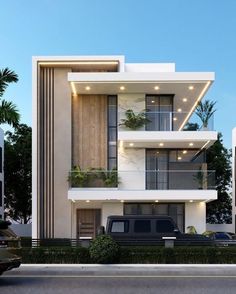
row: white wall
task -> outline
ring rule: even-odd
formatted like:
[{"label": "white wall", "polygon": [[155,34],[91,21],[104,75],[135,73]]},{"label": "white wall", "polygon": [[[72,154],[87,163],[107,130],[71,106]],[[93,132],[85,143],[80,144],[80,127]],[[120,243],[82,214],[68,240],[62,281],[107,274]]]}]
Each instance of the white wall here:
[{"label": "white wall", "polygon": [[[120,181],[119,188],[122,189],[133,189],[134,187],[137,189],[145,189],[145,148],[123,148],[122,142],[118,147],[118,171],[122,171],[119,174]],[[125,118],[125,112],[127,109],[131,109],[135,112],[139,112],[145,109],[145,94],[122,94],[118,95],[118,103],[119,121],[121,118]],[[124,130],[124,127],[120,126],[118,132]]]},{"label": "white wall", "polygon": [[125,66],[125,71],[128,72],[175,72],[175,63],[126,63]]},{"label": "white wall", "polygon": [[107,203],[105,201],[102,205],[102,219],[101,224],[106,227],[107,219],[108,216],[113,215],[123,215],[123,203],[115,203],[113,202],[109,203],[111,202]]},{"label": "white wall", "polygon": [[235,232],[235,220],[236,210],[235,195],[236,189],[235,184],[235,156],[236,138],[236,128],[234,128],[232,132],[232,232]]},{"label": "white wall", "polygon": [[2,149],[2,172],[0,172],[0,180],[2,183],[2,192],[1,190],[2,198],[2,205],[0,205],[0,217],[1,215],[0,219],[4,219],[4,133],[2,129],[0,127],[0,146]]},{"label": "white wall", "polygon": [[202,234],[205,230],[206,232],[206,203],[204,202],[197,202],[189,203],[191,202],[186,202],[185,205],[185,230],[187,233],[187,227],[189,226],[193,226],[196,228],[197,232],[198,233]]},{"label": "white wall", "polygon": [[206,230],[210,231],[219,232],[234,232],[234,228],[232,224],[206,224]]}]

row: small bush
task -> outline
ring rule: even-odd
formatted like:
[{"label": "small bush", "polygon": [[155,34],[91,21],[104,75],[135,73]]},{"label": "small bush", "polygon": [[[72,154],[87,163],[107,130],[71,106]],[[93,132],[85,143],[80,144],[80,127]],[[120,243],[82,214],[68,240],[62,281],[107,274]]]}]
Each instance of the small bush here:
[{"label": "small bush", "polygon": [[92,242],[89,248],[89,251],[92,262],[105,264],[114,263],[118,262],[119,258],[120,250],[118,245],[117,244],[110,236],[106,235],[100,235],[94,240]]}]

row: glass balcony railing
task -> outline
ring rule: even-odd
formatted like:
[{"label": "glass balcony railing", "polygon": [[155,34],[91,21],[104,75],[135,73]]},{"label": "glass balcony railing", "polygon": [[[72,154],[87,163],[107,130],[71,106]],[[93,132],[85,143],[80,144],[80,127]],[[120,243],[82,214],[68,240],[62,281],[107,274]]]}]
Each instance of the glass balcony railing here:
[{"label": "glass balcony railing", "polygon": [[215,172],[211,170],[158,170],[136,171],[119,171],[113,170],[109,171],[105,171],[95,170],[83,171],[71,171],[68,178],[70,187],[73,188],[116,188],[119,190],[196,190],[200,189],[207,190],[215,190]]},{"label": "glass balcony railing", "polygon": [[180,130],[189,131],[214,131],[214,121],[213,114],[204,124],[202,121],[194,112],[189,119],[187,119],[189,112],[168,112],[163,111],[159,112],[151,111],[146,111],[136,112],[132,110],[127,110],[118,113],[118,122],[120,130],[125,131],[130,131],[134,130],[141,131],[176,131]]}]

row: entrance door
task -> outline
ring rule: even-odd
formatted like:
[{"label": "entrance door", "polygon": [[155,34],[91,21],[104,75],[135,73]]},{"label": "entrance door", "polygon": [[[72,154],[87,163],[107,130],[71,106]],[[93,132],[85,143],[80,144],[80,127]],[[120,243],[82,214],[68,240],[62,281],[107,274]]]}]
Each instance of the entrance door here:
[{"label": "entrance door", "polygon": [[77,236],[78,238],[85,237],[89,237],[94,238],[96,237],[97,229],[101,224],[101,210],[99,209],[78,209],[77,212]]}]

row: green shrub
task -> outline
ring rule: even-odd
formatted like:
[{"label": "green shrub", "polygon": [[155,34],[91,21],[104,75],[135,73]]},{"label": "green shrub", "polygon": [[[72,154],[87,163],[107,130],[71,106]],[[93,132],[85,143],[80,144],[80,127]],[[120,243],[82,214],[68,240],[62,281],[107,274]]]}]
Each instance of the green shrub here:
[{"label": "green shrub", "polygon": [[114,263],[118,262],[119,258],[119,254],[120,252],[119,247],[117,244],[110,236],[106,235],[101,235],[94,239],[89,247],[89,251],[92,262],[105,264]]}]

